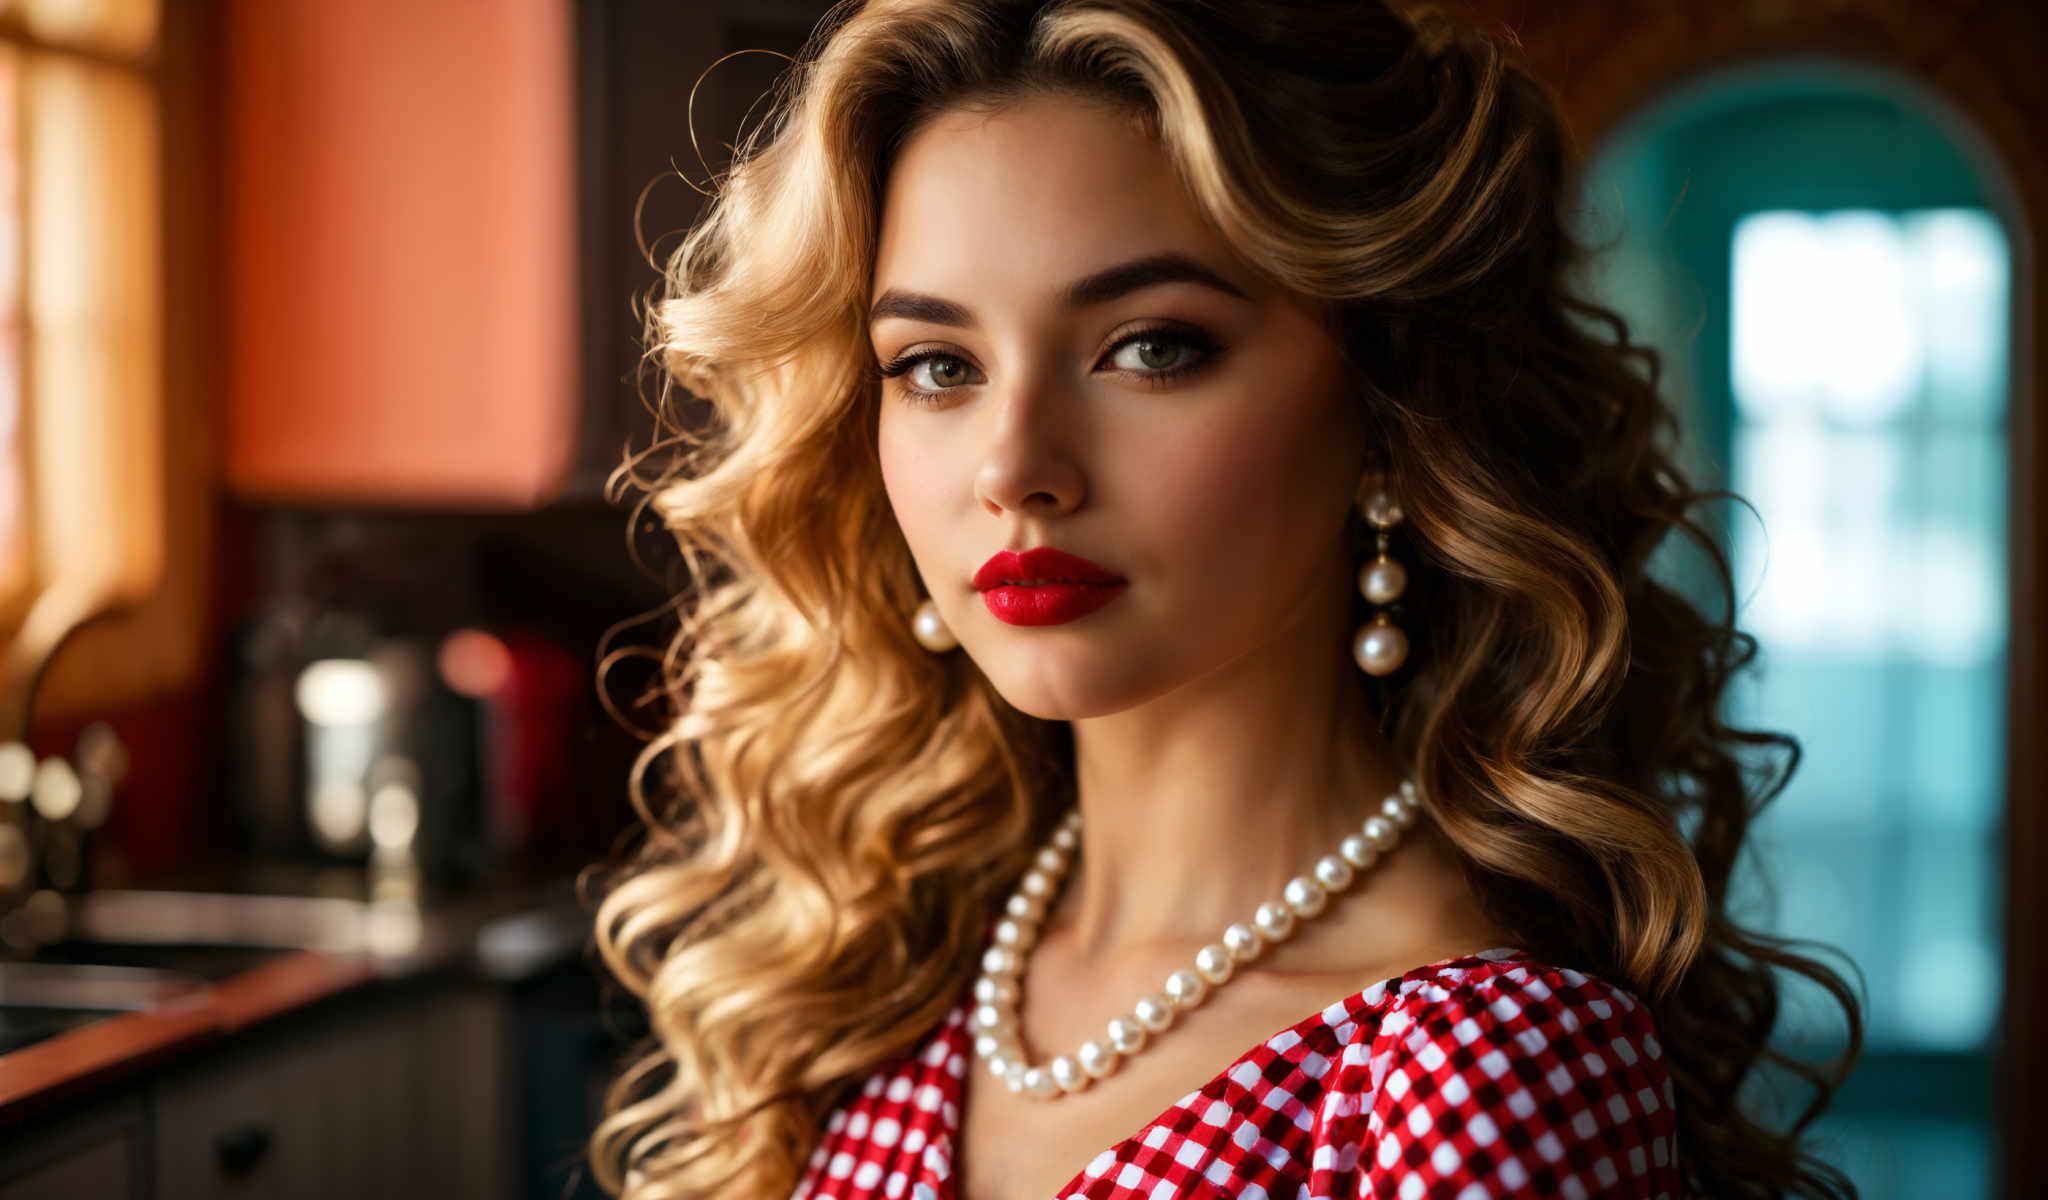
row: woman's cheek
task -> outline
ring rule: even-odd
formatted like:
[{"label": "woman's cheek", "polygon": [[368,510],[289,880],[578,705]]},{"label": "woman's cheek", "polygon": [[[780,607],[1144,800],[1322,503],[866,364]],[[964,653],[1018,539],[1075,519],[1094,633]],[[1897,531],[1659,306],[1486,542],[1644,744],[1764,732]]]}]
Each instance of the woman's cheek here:
[{"label": "woman's cheek", "polygon": [[1298,467],[1298,455],[1291,456],[1273,444],[1271,424],[1213,425],[1174,445],[1160,477],[1172,484],[1165,494],[1177,511],[1177,520],[1195,536],[1220,537],[1240,530],[1248,523],[1256,524],[1287,486]]},{"label": "woman's cheek", "polygon": [[949,570],[940,548],[946,544],[943,527],[948,515],[962,509],[958,489],[971,486],[971,480],[949,481],[941,475],[946,458],[931,447],[913,445],[884,437],[877,448],[886,496],[898,525],[920,574],[927,578],[927,591],[940,590],[932,584],[933,577]]},{"label": "woman's cheek", "polygon": [[877,454],[886,494],[900,521],[915,510],[914,499],[918,490],[917,471],[917,454],[913,453],[884,416],[878,439]]}]

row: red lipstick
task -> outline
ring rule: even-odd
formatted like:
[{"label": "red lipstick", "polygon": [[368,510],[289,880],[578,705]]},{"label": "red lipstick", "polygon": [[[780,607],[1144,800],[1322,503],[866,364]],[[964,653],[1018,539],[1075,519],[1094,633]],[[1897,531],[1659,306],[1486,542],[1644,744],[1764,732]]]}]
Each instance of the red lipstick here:
[{"label": "red lipstick", "polygon": [[982,592],[986,608],[998,619],[1013,625],[1030,626],[1059,624],[1079,618],[1112,601],[1128,584],[1113,573],[1082,558],[1050,547],[1036,547],[1023,552],[999,551],[976,572],[973,585]]}]

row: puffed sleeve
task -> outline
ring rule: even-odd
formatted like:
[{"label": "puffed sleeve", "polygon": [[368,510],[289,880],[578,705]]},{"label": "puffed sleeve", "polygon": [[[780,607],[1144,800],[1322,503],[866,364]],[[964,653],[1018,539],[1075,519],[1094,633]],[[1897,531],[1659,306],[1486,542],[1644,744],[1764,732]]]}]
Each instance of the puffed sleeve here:
[{"label": "puffed sleeve", "polygon": [[1321,1113],[1309,1192],[1312,1197],[1469,1200],[1497,1197],[1681,1200],[1673,1085],[1648,1007],[1629,992],[1571,969],[1524,963],[1454,979],[1404,979],[1376,1027],[1353,1036]]}]

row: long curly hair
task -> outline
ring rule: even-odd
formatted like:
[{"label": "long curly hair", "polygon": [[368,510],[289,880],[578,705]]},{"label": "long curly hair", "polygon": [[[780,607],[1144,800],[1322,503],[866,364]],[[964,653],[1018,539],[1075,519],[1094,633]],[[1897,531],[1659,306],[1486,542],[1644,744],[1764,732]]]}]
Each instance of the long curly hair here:
[{"label": "long curly hair", "polygon": [[[1379,718],[1491,917],[1536,956],[1610,979],[1647,999],[1668,1052],[1689,1190],[1718,1197],[1854,1195],[1851,1184],[1800,1144],[1862,1050],[1859,999],[1830,967],[1729,917],[1729,881],[1750,823],[1798,765],[1797,740],[1720,722],[1723,688],[1757,652],[1738,629],[1729,561],[1691,511],[1703,499],[1677,468],[1678,420],[1659,392],[1660,358],[1576,278],[1595,249],[1568,226],[1578,167],[1551,99],[1504,42],[1432,10],[1405,13],[1363,0],[846,0],[828,11],[717,178],[709,208],[674,250],[646,313],[648,363],[659,366],[659,437],[614,474],[615,498],[638,488],[632,521],[659,516],[687,573],[648,699],[661,711],[627,786],[643,827],[606,868],[595,938],[607,971],[645,1007],[650,1035],[612,1083],[587,1149],[597,1181],[628,1198],[786,1195],[816,1143],[822,1118],[873,1070],[924,1039],[971,979],[995,909],[1073,796],[1071,732],[1009,706],[965,655],[931,655],[912,636],[919,576],[886,500],[876,450],[878,386],[864,322],[885,177],[904,141],[937,113],[1062,92],[1119,104],[1162,144],[1200,209],[1247,259],[1331,314],[1408,522],[1410,664],[1374,685]],[[1781,970],[1808,977],[1844,1008],[1850,1047],[1829,1072],[1772,1048]],[[1648,571],[1651,553],[1675,533],[1703,548],[1728,615],[1717,621]],[[1737,1093],[1763,1059],[1802,1077],[1815,1094],[1788,1131],[1745,1115]],[[1748,769],[1746,750],[1783,751],[1782,771]]]}]

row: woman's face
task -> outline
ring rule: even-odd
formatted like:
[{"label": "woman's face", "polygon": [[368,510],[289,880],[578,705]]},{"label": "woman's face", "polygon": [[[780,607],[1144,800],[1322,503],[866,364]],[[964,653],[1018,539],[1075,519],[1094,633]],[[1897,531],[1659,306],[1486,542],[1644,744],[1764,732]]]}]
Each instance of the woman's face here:
[{"label": "woman's face", "polygon": [[[890,376],[881,382],[877,447],[888,497],[927,590],[963,649],[1016,708],[1045,719],[1071,720],[1120,711],[1222,671],[1286,638],[1308,638],[1345,654],[1352,573],[1342,534],[1365,458],[1362,426],[1336,346],[1310,310],[1244,263],[1197,210],[1161,149],[1124,118],[1079,99],[1033,98],[991,115],[952,111],[928,123],[904,146],[887,183],[873,291],[872,349]],[[985,597],[974,578],[992,554],[1046,545],[1084,558],[1122,579],[1122,587],[1079,595],[1108,602],[1056,623],[1011,623],[1047,596],[1018,590]],[[1168,267],[1102,275],[1149,259]]]}]

